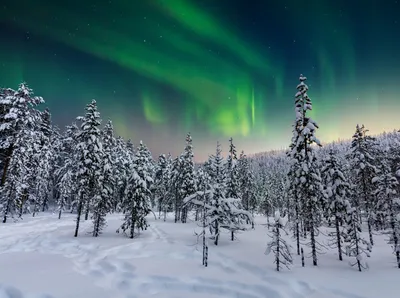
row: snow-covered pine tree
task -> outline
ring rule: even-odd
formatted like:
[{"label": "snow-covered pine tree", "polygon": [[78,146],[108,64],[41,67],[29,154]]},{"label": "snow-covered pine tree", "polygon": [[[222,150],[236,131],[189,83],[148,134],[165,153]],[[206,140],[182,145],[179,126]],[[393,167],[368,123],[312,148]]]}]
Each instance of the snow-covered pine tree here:
[{"label": "snow-covered pine tree", "polygon": [[32,161],[34,165],[35,184],[34,203],[34,209],[32,214],[34,217],[39,208],[43,212],[48,209],[51,175],[51,163],[54,158],[54,152],[51,143],[52,128],[51,127],[51,115],[48,109],[45,109],[40,115],[40,125],[35,137],[36,141],[33,149],[34,153],[32,155]]},{"label": "snow-covered pine tree", "polygon": [[112,208],[114,195],[113,191],[115,190],[115,179],[113,170],[115,165],[115,162],[113,158],[113,152],[116,144],[113,133],[113,126],[111,120],[109,120],[102,131],[102,147],[103,151],[101,156],[100,173],[98,184],[99,184],[100,191],[93,199],[93,213],[92,217],[94,225],[93,232],[93,236],[97,238],[106,224],[106,215]]},{"label": "snow-covered pine tree", "polygon": [[312,145],[321,145],[315,134],[318,126],[314,120],[307,116],[307,111],[312,111],[312,103],[307,93],[309,88],[305,83],[307,78],[300,74],[300,83],[297,87],[298,91],[295,96],[295,111],[296,115],[294,135],[292,140],[291,153],[291,157],[296,159],[297,166],[295,166],[296,174],[296,189],[298,197],[301,203],[301,212],[306,230],[310,232],[310,245],[312,252],[313,265],[317,267],[317,255],[318,243],[316,237],[319,232],[317,224],[317,220],[320,212],[319,192],[321,191],[321,180],[319,171],[316,165],[316,159]]},{"label": "snow-covered pine tree", "polygon": [[179,190],[183,182],[182,173],[183,173],[182,168],[183,163],[182,159],[182,155],[180,155],[175,158],[172,163],[171,170],[171,182],[169,192],[173,198],[173,202],[175,215],[175,223],[177,223],[181,218],[181,207],[183,203],[183,199],[180,195],[180,194]]},{"label": "snow-covered pine tree", "polygon": [[[239,192],[241,200],[241,204],[246,211],[250,211],[253,215],[256,208],[255,193],[254,174],[251,169],[249,160],[243,150],[239,157],[237,165],[239,186]],[[251,223],[248,220],[247,224]]]},{"label": "snow-covered pine tree", "polygon": [[[29,194],[29,190],[32,186],[33,181],[32,166],[28,164],[30,156],[27,151],[32,143],[32,137],[37,127],[39,112],[34,108],[39,104],[44,102],[41,97],[33,96],[33,91],[28,87],[26,83],[22,83],[16,91],[9,89],[2,89],[0,97],[0,105],[2,109],[2,113],[0,127],[1,149],[4,155],[3,159],[4,163],[1,183],[3,196],[1,196],[0,203],[3,207],[3,223],[5,223],[9,215],[13,216],[17,210],[21,210],[23,202],[27,200]],[[9,171],[13,173],[11,177],[7,177]]]},{"label": "snow-covered pine tree", "polygon": [[[125,234],[128,229],[129,231],[129,237],[134,239],[135,233],[135,229],[140,230],[145,230],[148,226],[146,217],[151,211],[150,203],[151,201],[151,194],[149,186],[153,182],[153,178],[151,176],[151,172],[149,156],[147,147],[141,141],[137,150],[133,166],[131,169],[131,175],[125,190],[125,196],[122,205],[122,210],[124,214],[124,221],[120,228]],[[119,233],[119,228],[116,232]]]},{"label": "snow-covered pine tree", "polygon": [[347,209],[346,220],[346,224],[345,239],[344,239],[347,243],[345,247],[346,255],[351,257],[355,257],[356,259],[354,263],[349,262],[351,266],[357,265],[358,269],[360,272],[364,269],[368,269],[368,264],[364,260],[364,255],[370,258],[370,254],[372,247],[370,243],[362,237],[362,234],[360,218],[356,208],[354,207],[350,207]]},{"label": "snow-covered pine tree", "polygon": [[[182,182],[181,186],[179,189],[179,196],[182,198],[188,197],[196,192],[196,187],[194,165],[194,158],[192,141],[193,140],[189,132],[186,137],[186,146],[181,159],[181,168],[180,168],[182,172],[180,176],[181,176]],[[188,214],[189,205],[185,205],[181,210],[181,219],[182,223],[186,223]]]},{"label": "snow-covered pine tree", "polygon": [[284,229],[285,223],[285,219],[281,216],[279,211],[275,211],[274,223],[272,225],[272,235],[269,236],[273,239],[267,244],[267,248],[265,254],[267,255],[272,252],[274,255],[274,262],[276,265],[276,271],[280,271],[282,265],[290,269],[290,266],[293,262],[292,254],[291,252],[292,248],[285,240],[282,236],[288,233]]},{"label": "snow-covered pine tree", "polygon": [[79,226],[81,218],[82,212],[85,212],[85,219],[88,217],[90,208],[94,197],[98,195],[99,190],[100,172],[101,163],[103,155],[102,149],[100,125],[100,114],[97,110],[97,105],[95,100],[91,100],[93,101],[85,107],[86,112],[85,116],[76,118],[82,122],[80,131],[77,137],[78,142],[76,146],[78,178],[77,176],[79,188],[78,187],[77,210],[77,217],[74,237],[78,237]]},{"label": "snow-covered pine tree", "polygon": [[224,160],[221,154],[222,151],[219,143],[217,143],[216,154],[210,157],[209,162],[214,175],[211,186],[209,205],[207,213],[207,217],[209,218],[210,227],[210,231],[213,236],[214,244],[218,245],[221,227],[230,231],[245,230],[245,228],[242,223],[241,219],[244,219],[253,224],[253,219],[251,214],[246,210],[240,209],[236,206],[240,206],[240,199],[230,198],[226,198],[226,176]]},{"label": "snow-covered pine tree", "polygon": [[[229,154],[227,158],[226,167],[227,175],[226,192],[225,196],[228,198],[239,199],[239,191],[240,187],[239,180],[239,176],[237,164],[237,157],[236,148],[233,143],[233,139],[231,137],[229,140]],[[234,241],[234,232],[232,229],[231,234],[231,240]],[[242,208],[239,204],[236,208]],[[238,204],[241,203],[240,200],[237,200]]]},{"label": "snow-covered pine tree", "polygon": [[[291,165],[287,175],[288,175],[289,184],[288,191],[288,196],[291,203],[290,205],[293,207],[291,211],[292,213],[293,222],[291,226],[293,231],[293,235],[296,240],[297,255],[300,255],[300,221],[302,220],[301,215],[301,202],[297,190],[297,185],[299,184],[297,174],[296,174],[299,170],[299,165],[297,157],[298,152],[293,152],[294,146],[297,144],[292,143],[291,147],[291,151],[288,152],[288,155],[291,159]],[[295,156],[291,156],[292,153]]]},{"label": "snow-covered pine tree", "polygon": [[62,139],[60,153],[61,163],[55,173],[57,177],[57,187],[59,191],[59,196],[57,200],[59,219],[68,206],[73,210],[73,207],[76,202],[78,190],[78,183],[77,179],[78,173],[77,158],[77,154],[75,150],[77,145],[77,137],[79,133],[79,129],[75,123],[66,127],[66,130]]},{"label": "snow-covered pine tree", "polygon": [[363,126],[356,125],[356,131],[352,138],[350,158],[352,163],[352,167],[355,172],[354,177],[354,184],[357,186],[355,195],[356,201],[354,206],[361,217],[361,208],[364,208],[366,214],[369,236],[369,240],[372,246],[374,243],[372,229],[375,212],[374,208],[376,204],[373,194],[374,188],[371,180],[376,176],[377,170],[374,164],[375,160],[372,153],[375,146],[375,138],[367,135],[368,130]]},{"label": "snow-covered pine tree", "polygon": [[116,137],[116,146],[114,152],[115,160],[114,175],[116,182],[115,181],[114,199],[112,211],[117,212],[121,211],[121,207],[125,196],[125,192],[127,184],[131,174],[131,168],[133,164],[134,158],[133,144],[125,142],[122,137]]},{"label": "snow-covered pine tree", "polygon": [[237,156],[236,148],[234,144],[233,145],[233,140],[231,137],[229,140],[229,154],[227,158],[227,164],[226,162],[227,170],[227,185],[226,196],[228,197],[235,198],[239,198],[240,185],[239,184],[239,176],[237,164],[238,161]]},{"label": "snow-covered pine tree", "polygon": [[395,177],[391,172],[386,160],[382,160],[379,175],[373,178],[372,181],[376,186],[376,189],[374,193],[378,198],[377,207],[378,211],[380,211],[383,216],[385,221],[389,223],[390,230],[389,235],[389,242],[393,247],[394,254],[396,255],[396,259],[398,268],[400,268],[400,200],[397,196],[397,188],[399,183]]},{"label": "snow-covered pine tree", "polygon": [[326,184],[324,194],[328,203],[328,216],[334,218],[335,232],[328,234],[332,237],[331,246],[337,247],[339,260],[342,261],[343,232],[341,228],[345,219],[347,210],[350,206],[349,198],[351,197],[351,187],[343,173],[342,168],[337,159],[333,150],[331,150],[328,158],[324,161],[324,165],[321,171]]},{"label": "snow-covered pine tree", "polygon": [[164,220],[166,219],[166,215],[168,206],[167,194],[169,189],[170,175],[170,166],[169,161],[165,155],[166,154],[161,154],[159,158],[155,175],[154,188],[154,194],[158,209],[159,219],[161,218],[161,213],[164,212]]}]

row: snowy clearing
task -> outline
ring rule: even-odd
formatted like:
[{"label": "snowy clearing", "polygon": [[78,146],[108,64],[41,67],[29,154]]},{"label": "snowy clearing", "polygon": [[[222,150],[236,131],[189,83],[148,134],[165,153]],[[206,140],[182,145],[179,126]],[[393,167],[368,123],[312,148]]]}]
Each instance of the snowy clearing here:
[{"label": "snowy clearing", "polygon": [[257,216],[255,229],[239,234],[237,240],[233,242],[229,241],[229,234],[222,234],[220,246],[209,245],[209,266],[206,268],[201,265],[201,245],[196,245],[196,238],[193,233],[197,226],[193,223],[173,223],[171,218],[167,223],[148,216],[150,227],[137,238],[130,239],[114,232],[120,225],[122,215],[108,215],[108,226],[101,237],[95,238],[91,237],[92,221],[82,222],[82,234],[77,238],[72,237],[75,223],[75,215],[68,214],[58,220],[57,215],[43,214],[35,218],[26,217],[23,221],[16,223],[12,222],[0,225],[0,265],[0,297],[51,297],[58,298],[77,297],[116,298],[120,297],[129,298],[160,297],[166,298],[191,297],[292,298],[329,298],[333,297],[354,298],[396,297],[400,289],[398,278],[398,271],[389,247],[384,241],[384,236],[378,236],[372,255],[369,260],[370,270],[361,273],[350,267],[346,260],[339,262],[333,251],[320,256],[320,267],[312,268],[310,259],[306,259],[306,268],[301,268],[300,258],[295,256],[294,265],[291,271],[285,270],[279,273],[274,271],[273,256],[265,256],[264,252],[267,239],[267,228],[261,225],[266,219]]}]

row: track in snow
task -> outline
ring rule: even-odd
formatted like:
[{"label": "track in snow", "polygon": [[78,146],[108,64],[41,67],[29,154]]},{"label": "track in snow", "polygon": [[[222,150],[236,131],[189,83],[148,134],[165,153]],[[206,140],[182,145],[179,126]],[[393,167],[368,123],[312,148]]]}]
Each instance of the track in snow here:
[{"label": "track in snow", "polygon": [[[188,247],[181,243],[178,243],[155,222],[151,222],[151,226],[143,233],[150,233],[150,237],[134,239],[124,239],[123,244],[113,246],[106,248],[100,244],[99,238],[91,239],[88,244],[81,240],[86,238],[73,238],[72,234],[74,223],[70,217],[59,221],[55,218],[40,218],[8,226],[6,230],[0,230],[2,240],[0,244],[0,253],[17,252],[40,252],[46,254],[58,254],[71,259],[77,272],[92,277],[97,286],[117,292],[121,298],[161,297],[166,298],[180,295],[196,297],[279,298],[363,298],[339,292],[322,293],[314,289],[305,283],[283,279],[261,267],[231,258],[220,252],[215,251],[210,247],[209,267],[205,269],[199,269],[201,254],[192,247]],[[160,268],[165,265],[182,267],[182,274],[143,273],[146,265],[159,262]],[[242,273],[251,276],[251,282],[239,281]],[[82,223],[83,230],[91,225],[90,221]],[[207,276],[208,272],[213,274],[212,278]],[[188,276],[188,272],[195,272]]]}]

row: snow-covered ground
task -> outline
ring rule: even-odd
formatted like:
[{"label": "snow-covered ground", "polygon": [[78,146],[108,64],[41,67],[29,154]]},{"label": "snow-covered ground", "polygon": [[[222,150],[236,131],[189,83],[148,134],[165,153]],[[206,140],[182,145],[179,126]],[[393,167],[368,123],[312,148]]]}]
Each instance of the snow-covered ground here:
[{"label": "snow-covered ground", "polygon": [[312,268],[310,259],[306,259],[306,267],[302,269],[300,259],[295,255],[295,263],[291,271],[285,270],[279,273],[274,271],[273,256],[264,254],[267,240],[267,228],[261,225],[266,219],[258,216],[256,229],[238,234],[238,240],[231,242],[228,234],[222,235],[220,245],[216,247],[210,243],[209,252],[209,265],[206,269],[202,265],[201,243],[197,245],[193,230],[198,229],[194,223],[176,224],[170,220],[166,222],[149,217],[151,227],[134,240],[115,233],[121,222],[121,215],[108,215],[108,226],[101,236],[97,238],[91,237],[90,232],[92,225],[90,221],[83,222],[79,238],[73,238],[75,216],[67,214],[60,220],[53,214],[43,214],[33,218],[28,216],[22,221],[15,223],[0,224],[0,298],[6,297],[19,298],[28,297],[53,298],[146,298],[153,297],[172,298],[229,297],[252,298],[374,298],[378,297],[391,298],[399,297],[400,288],[399,277],[400,271],[395,266],[395,260],[383,236],[376,236],[376,244],[369,262],[370,270],[361,273],[350,267],[347,260],[339,263],[334,251],[321,255],[319,268]]}]

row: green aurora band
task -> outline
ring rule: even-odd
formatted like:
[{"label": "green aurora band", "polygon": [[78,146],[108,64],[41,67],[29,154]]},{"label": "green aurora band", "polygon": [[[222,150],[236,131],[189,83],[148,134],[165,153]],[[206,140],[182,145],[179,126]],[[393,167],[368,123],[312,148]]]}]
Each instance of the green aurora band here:
[{"label": "green aurora band", "polygon": [[[92,98],[98,99],[105,116],[111,118],[118,133],[125,137],[140,137],[150,144],[172,135],[174,141],[182,139],[188,130],[203,140],[209,138],[207,145],[198,147],[202,150],[217,139],[237,138],[241,146],[251,153],[273,148],[280,148],[289,143],[293,116],[292,102],[300,67],[292,67],[283,51],[267,47],[269,36],[264,35],[265,44],[252,42],[251,38],[229,23],[199,1],[179,0],[152,0],[135,3],[126,0],[83,3],[75,0],[64,2],[38,0],[22,9],[20,1],[7,1],[7,12],[0,14],[1,20],[29,33],[98,60],[106,65],[98,72],[83,73],[84,64],[72,71],[73,58],[66,58],[61,67],[59,58],[46,59],[44,46],[37,45],[31,53],[37,53],[37,61],[31,61],[30,53],[20,49],[14,50],[6,46],[0,50],[0,59],[5,62],[0,70],[0,84],[12,87],[24,80],[40,95],[71,91],[72,99],[68,99],[73,107],[67,107],[67,103],[52,103],[52,98],[45,98],[55,113],[63,105],[70,111],[76,113]],[[332,14],[338,7],[327,1],[309,1],[316,13],[306,11],[299,17],[301,6],[296,0],[287,1],[285,8],[293,34],[288,38],[294,41],[292,46],[302,67],[308,65],[304,73],[310,77],[319,77],[318,81],[309,81],[310,92],[315,108],[312,114],[321,123],[323,142],[345,136],[335,131],[343,129],[344,120],[332,116],[346,98],[363,98],[364,103],[375,108],[379,97],[379,81],[358,90],[344,86],[341,90],[344,73],[347,86],[356,86],[361,83],[357,76],[357,60],[352,40],[354,33],[349,30],[351,19],[346,13]],[[49,73],[37,78],[33,75],[38,68]],[[348,134],[356,124],[352,122],[345,130]],[[273,9],[273,5],[264,5],[264,9]],[[366,108],[365,113],[370,114],[373,109]],[[305,43],[308,50],[299,50]],[[288,70],[292,70],[292,77],[288,78]],[[135,83],[137,76],[142,83]],[[114,70],[102,71],[108,67]],[[313,22],[303,22],[312,18]],[[121,77],[120,70],[126,74]],[[142,118],[148,123],[143,125]]]}]

